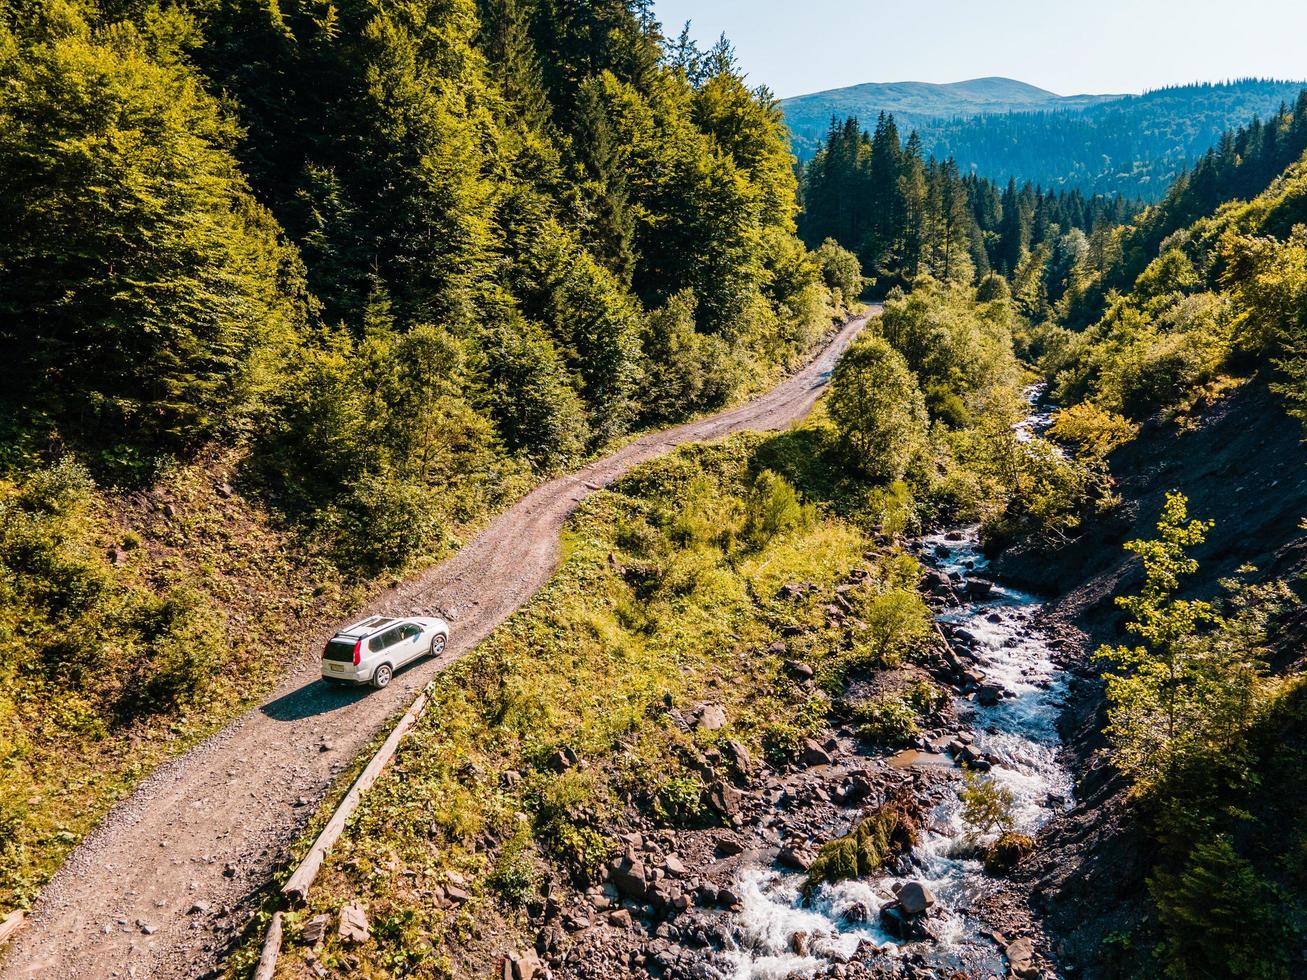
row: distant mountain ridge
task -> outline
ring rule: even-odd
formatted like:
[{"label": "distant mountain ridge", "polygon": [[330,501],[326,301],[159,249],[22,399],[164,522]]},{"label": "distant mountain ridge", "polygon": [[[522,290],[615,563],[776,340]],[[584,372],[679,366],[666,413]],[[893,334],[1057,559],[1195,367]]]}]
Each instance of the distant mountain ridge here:
[{"label": "distant mountain ridge", "polygon": [[913,81],[859,84],[785,99],[781,103],[801,157],[811,157],[817,142],[825,133],[832,114],[840,116],[856,115],[870,126],[881,111],[892,113],[904,131],[928,122],[967,116],[1056,109],[1081,110],[1090,105],[1122,98],[1118,95],[1085,95],[1063,96],[1024,82],[1006,77],[992,76],[951,83],[936,83]]},{"label": "distant mountain ridge", "polygon": [[1078,189],[1085,193],[1121,193],[1150,200],[1160,199],[1176,175],[1189,166],[1227,130],[1255,116],[1268,117],[1283,103],[1293,101],[1306,82],[1270,79],[1252,79],[1173,86],[1136,95],[1090,94],[1063,96],[1011,78],[990,77],[945,84],[917,82],[868,83],[785,99],[781,103],[800,160],[811,159],[833,119],[855,116],[870,129],[882,111],[893,115],[903,136],[916,129],[926,152],[939,158],[954,157],[961,168],[999,181],[1012,177],[1056,189]]}]

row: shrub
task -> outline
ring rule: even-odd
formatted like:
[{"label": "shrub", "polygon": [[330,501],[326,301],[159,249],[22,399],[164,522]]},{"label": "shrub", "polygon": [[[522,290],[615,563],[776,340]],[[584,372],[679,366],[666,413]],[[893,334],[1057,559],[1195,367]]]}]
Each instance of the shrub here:
[{"label": "shrub", "polygon": [[1262,980],[1297,975],[1290,960],[1296,949],[1295,935],[1302,926],[1283,913],[1286,898],[1261,876],[1247,859],[1238,854],[1229,836],[1220,835],[1195,844],[1184,867],[1175,875],[1158,873],[1149,880],[1150,891],[1157,906],[1169,976],[1177,978],[1212,975]]},{"label": "shrub", "polygon": [[522,908],[538,888],[541,874],[536,864],[535,846],[529,835],[520,833],[509,840],[501,850],[486,881],[505,904],[512,908]]},{"label": "shrub", "polygon": [[896,694],[883,694],[864,700],[854,705],[852,713],[862,736],[872,742],[892,746],[903,745],[914,739],[919,732],[917,721],[917,713],[908,701]]},{"label": "shrub", "polygon": [[1013,809],[1015,800],[1011,790],[1001,785],[991,777],[985,777],[970,769],[963,769],[963,786],[959,793],[962,805],[962,818],[969,828],[970,835],[978,839],[996,832],[1005,832],[1011,830],[1014,820]]},{"label": "shrub", "polygon": [[770,470],[764,470],[756,477],[745,501],[743,535],[750,547],[760,548],[779,534],[795,529],[810,526],[815,520],[815,508],[803,504],[793,486],[783,477]]},{"label": "shrub", "polygon": [[765,755],[773,764],[780,765],[793,758],[804,739],[816,735],[824,726],[832,703],[825,693],[817,691],[808,695],[800,705],[792,722],[777,720],[768,721],[762,727],[761,738]]},{"label": "shrub", "polygon": [[144,657],[134,665],[134,677],[124,691],[124,707],[129,716],[150,712],[171,712],[202,697],[209,682],[217,671],[223,647],[224,630],[216,613],[196,593],[174,589],[159,599],[145,604],[138,615],[136,624],[144,647]]},{"label": "shrub", "polygon": [[855,254],[842,247],[833,239],[827,238],[814,254],[821,266],[822,277],[829,289],[839,291],[840,297],[844,303],[850,304],[856,301],[863,291],[866,281],[863,276],[860,262]]},{"label": "shrub", "polygon": [[891,588],[860,604],[859,613],[866,625],[862,642],[872,655],[876,664],[883,667],[890,667],[901,663],[905,655],[923,642],[932,632],[933,617],[920,594],[913,589]]},{"label": "shrub", "polygon": [[924,679],[913,682],[906,688],[904,696],[907,701],[919,715],[928,715],[936,713],[944,709],[949,703],[951,696],[948,691],[933,682]]},{"label": "shrub", "polygon": [[1073,444],[1081,453],[1094,459],[1103,459],[1121,446],[1133,440],[1138,432],[1138,426],[1122,416],[1106,410],[1091,402],[1084,402],[1055,413],[1050,433],[1057,440]]},{"label": "shrub", "polygon": [[1016,865],[1033,851],[1035,841],[1030,836],[1006,830],[986,849],[984,859],[985,870],[991,875],[1002,875],[1011,871]]},{"label": "shrub", "polygon": [[537,826],[540,837],[566,866],[583,878],[593,878],[612,855],[614,848],[612,841],[595,829],[595,824],[605,818],[610,809],[607,786],[594,770],[571,769],[550,780],[541,793],[538,802]]},{"label": "shrub", "polygon": [[667,778],[655,792],[654,803],[655,813],[660,820],[676,826],[688,826],[696,822],[702,817],[704,811],[702,796],[704,788],[703,783],[694,775],[680,775]]}]

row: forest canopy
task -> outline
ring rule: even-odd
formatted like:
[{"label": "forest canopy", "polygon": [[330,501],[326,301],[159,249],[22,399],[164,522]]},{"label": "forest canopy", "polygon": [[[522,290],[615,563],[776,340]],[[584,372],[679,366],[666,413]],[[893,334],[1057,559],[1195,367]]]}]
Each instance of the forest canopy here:
[{"label": "forest canopy", "polygon": [[[135,483],[213,440],[246,449],[249,476],[280,509],[343,542],[377,526],[412,526],[437,542],[452,521],[481,511],[519,475],[565,466],[636,426],[664,423],[725,404],[792,365],[862,291],[861,270],[838,246],[811,253],[796,237],[797,187],[786,133],[772,93],[748,85],[725,41],[708,51],[665,40],[643,3],[609,0],[580,6],[547,0],[454,0],[400,5],[359,2],[272,6],[233,1],[122,5],[50,2],[6,3],[0,21],[0,347],[15,369],[5,399],[5,466],[16,472],[72,450],[104,481]],[[304,473],[304,450],[320,463]]]}]

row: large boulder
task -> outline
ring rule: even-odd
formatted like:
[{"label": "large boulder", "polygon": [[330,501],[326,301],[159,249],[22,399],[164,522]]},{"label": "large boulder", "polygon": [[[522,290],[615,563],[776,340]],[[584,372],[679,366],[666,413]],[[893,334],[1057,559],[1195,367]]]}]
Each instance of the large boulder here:
[{"label": "large boulder", "polygon": [[739,813],[743,796],[741,792],[724,780],[717,780],[704,790],[703,803],[718,815],[729,818]]},{"label": "large boulder", "polygon": [[724,748],[731,761],[733,770],[740,776],[747,776],[751,771],[753,767],[751,756],[746,747],[739,741],[732,739],[724,742]]},{"label": "large boulder", "polygon": [[609,882],[624,896],[637,901],[644,901],[647,896],[650,882],[648,872],[644,864],[637,859],[623,858],[615,862],[610,868]]},{"label": "large boulder", "polygon": [[1029,938],[1021,938],[1014,941],[1007,946],[1005,952],[1013,975],[1024,980],[1032,980],[1040,975],[1040,971],[1035,959],[1034,942]]},{"label": "large boulder", "polygon": [[928,886],[920,882],[912,881],[904,884],[897,890],[898,903],[904,912],[912,917],[923,914],[935,904],[935,898]]},{"label": "large boulder", "polygon": [[892,903],[881,908],[879,915],[880,921],[885,931],[896,938],[907,942],[924,940],[932,938],[927,930],[922,917],[907,914],[898,903]]},{"label": "large boulder", "polygon": [[698,729],[709,731],[717,730],[724,727],[727,722],[727,717],[723,708],[719,705],[706,703],[698,706],[694,709],[691,716],[693,726]]},{"label": "large boulder", "polygon": [[534,950],[529,949],[509,953],[505,956],[503,966],[503,980],[533,980],[540,975],[542,968],[542,963]]},{"label": "large boulder", "polygon": [[949,580],[945,574],[936,570],[927,570],[921,579],[922,589],[928,593],[941,594],[951,591]]}]

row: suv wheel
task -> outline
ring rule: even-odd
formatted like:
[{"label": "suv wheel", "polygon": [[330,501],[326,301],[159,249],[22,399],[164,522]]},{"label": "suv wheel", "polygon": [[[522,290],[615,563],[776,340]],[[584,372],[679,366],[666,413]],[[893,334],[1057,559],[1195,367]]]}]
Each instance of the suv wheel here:
[{"label": "suv wheel", "polygon": [[444,633],[439,633],[431,640],[430,653],[434,656],[438,656],[445,650],[447,642],[447,637]]},{"label": "suv wheel", "polygon": [[390,664],[382,664],[376,668],[372,681],[372,685],[379,689],[386,687],[391,681],[393,672]]}]

